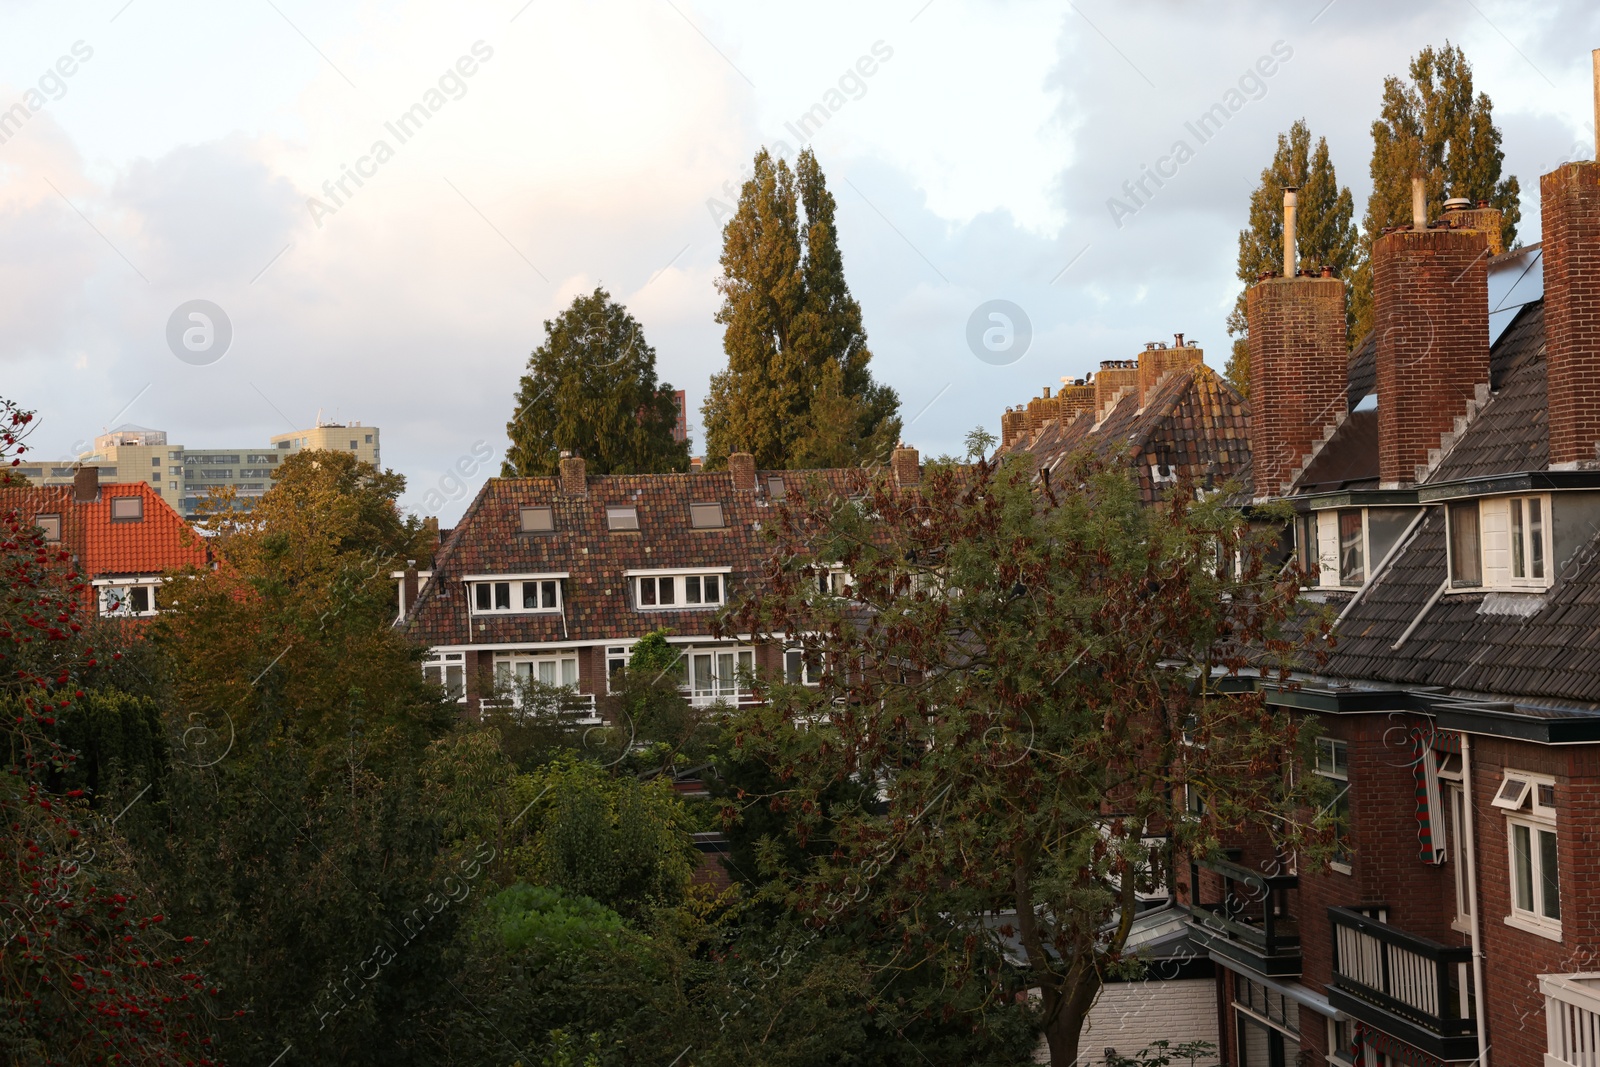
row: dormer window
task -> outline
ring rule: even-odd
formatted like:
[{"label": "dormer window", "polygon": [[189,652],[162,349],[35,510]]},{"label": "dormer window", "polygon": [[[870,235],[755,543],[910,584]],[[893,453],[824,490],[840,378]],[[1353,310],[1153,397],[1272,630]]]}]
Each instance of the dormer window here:
[{"label": "dormer window", "polygon": [[470,576],[466,579],[469,607],[472,615],[543,613],[561,612],[563,601],[562,581],[566,574],[543,575]]},{"label": "dormer window", "polygon": [[712,573],[697,571],[673,571],[669,572],[643,573],[633,572],[628,575],[633,585],[635,607],[641,610],[721,607],[726,601],[727,591],[726,572]]},{"label": "dormer window", "polygon": [[1453,588],[1477,588],[1483,585],[1482,560],[1478,501],[1450,504],[1448,511],[1448,547],[1451,584]]},{"label": "dormer window", "polygon": [[1450,580],[1452,589],[1544,590],[1552,584],[1550,521],[1551,507],[1549,495],[1490,498],[1450,504],[1447,512]]},{"label": "dormer window", "polygon": [[1318,555],[1319,575],[1318,584],[1322,587],[1358,587],[1365,581],[1367,568],[1365,509],[1353,508],[1317,512],[1314,544]]},{"label": "dormer window", "polygon": [[114,579],[96,583],[98,587],[98,602],[99,614],[104,617],[142,617],[157,614],[155,587],[160,579]]}]

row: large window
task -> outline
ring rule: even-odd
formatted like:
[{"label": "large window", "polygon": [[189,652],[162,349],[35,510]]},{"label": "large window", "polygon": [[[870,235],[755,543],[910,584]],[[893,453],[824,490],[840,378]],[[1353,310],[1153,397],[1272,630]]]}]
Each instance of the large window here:
[{"label": "large window", "polygon": [[635,605],[642,610],[688,607],[692,608],[721,606],[725,602],[726,592],[725,575],[716,573],[706,574],[668,574],[635,576]]},{"label": "large window", "polygon": [[1510,516],[1511,575],[1513,582],[1534,585],[1545,585],[1546,557],[1546,529],[1544,500],[1539,497],[1511,498],[1509,502]]},{"label": "large window", "polygon": [[443,687],[447,698],[458,702],[466,699],[465,687],[464,652],[433,652],[424,662],[423,667],[425,678]]},{"label": "large window", "polygon": [[691,702],[698,706],[720,702],[735,703],[746,695],[745,681],[753,671],[753,649],[731,649],[724,650],[689,650],[685,655]]},{"label": "large window", "polygon": [[1450,504],[1448,511],[1450,574],[1452,586],[1458,588],[1473,588],[1483,585],[1479,510],[1477,501]]},{"label": "large window", "polygon": [[137,617],[157,614],[156,582],[127,583],[100,585],[98,599],[100,615],[106,617]]},{"label": "large window", "polygon": [[1443,793],[1449,856],[1448,861],[1454,874],[1455,902],[1455,917],[1452,925],[1463,932],[1470,932],[1472,917],[1472,900],[1469,888],[1466,841],[1467,819],[1467,797],[1462,779],[1459,756],[1448,756],[1438,770]]},{"label": "large window", "polygon": [[562,576],[509,576],[503,579],[474,578],[467,581],[471,611],[473,615],[558,612],[562,610]]},{"label": "large window", "polygon": [[1559,940],[1561,918],[1558,846],[1556,832],[1556,784],[1551,778],[1508,770],[1492,804],[1506,811],[1511,881],[1511,913],[1506,922]]},{"label": "large window", "polygon": [[[1476,520],[1476,537],[1479,547],[1479,580],[1484,588],[1540,590],[1551,586],[1554,567],[1551,538],[1551,497],[1539,496],[1486,498],[1469,504],[1451,506],[1452,585],[1469,586],[1468,582],[1457,580],[1457,554],[1470,566],[1470,525]],[[1458,526],[1462,532],[1459,548],[1457,533]]]},{"label": "large window", "polygon": [[1366,568],[1363,512],[1357,508],[1338,512],[1339,554],[1339,569],[1340,585],[1360,585],[1365,579]]},{"label": "large window", "polygon": [[513,685],[522,686],[532,683],[553,687],[577,687],[579,680],[578,660],[575,651],[547,654],[520,654],[496,656],[494,667],[497,687],[509,690]]},{"label": "large window", "polygon": [[1349,845],[1351,838],[1349,790],[1348,743],[1342,739],[1318,738],[1315,773],[1331,781],[1334,794],[1326,809],[1331,818],[1335,833],[1335,846],[1332,861],[1334,869],[1347,873],[1351,872]]},{"label": "large window", "polygon": [[1290,1051],[1298,1052],[1299,1038],[1299,1004],[1242,975],[1235,974],[1234,1012],[1237,1028],[1239,1067],[1285,1067],[1294,1061]]}]

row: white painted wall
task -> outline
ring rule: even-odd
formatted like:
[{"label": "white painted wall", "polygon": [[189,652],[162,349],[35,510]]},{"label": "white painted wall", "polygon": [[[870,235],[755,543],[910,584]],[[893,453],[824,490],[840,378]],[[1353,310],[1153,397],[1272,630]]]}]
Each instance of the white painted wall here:
[{"label": "white painted wall", "polygon": [[[1165,1039],[1174,1045],[1199,1039],[1218,1045],[1216,982],[1211,978],[1156,981],[1109,983],[1103,987],[1086,1024],[1080,1044],[1080,1067],[1104,1064],[1103,1050],[1110,1047],[1129,1057],[1157,1040]],[[1034,1057],[1036,1063],[1049,1063],[1048,1047],[1042,1039]]]}]

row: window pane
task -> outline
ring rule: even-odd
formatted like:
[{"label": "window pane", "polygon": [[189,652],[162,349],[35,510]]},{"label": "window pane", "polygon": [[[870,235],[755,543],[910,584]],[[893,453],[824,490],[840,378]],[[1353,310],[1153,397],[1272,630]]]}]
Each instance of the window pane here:
[{"label": "window pane", "polygon": [[676,603],[675,594],[675,579],[671,577],[659,577],[657,581],[659,602],[663,605],[668,605]]},{"label": "window pane", "polygon": [[608,526],[610,530],[638,530],[639,526],[636,507],[630,506],[624,507],[607,507],[607,514]]},{"label": "window pane", "polygon": [[1540,849],[1541,896],[1542,912],[1546,917],[1555,920],[1560,920],[1559,893],[1559,875],[1556,834],[1552,831],[1540,830],[1538,834]]},{"label": "window pane", "polygon": [[464,667],[455,665],[447,665],[444,670],[445,680],[445,689],[448,696],[453,699],[461,697],[464,692]]},{"label": "window pane", "polygon": [[771,499],[778,500],[784,499],[786,495],[786,484],[781,476],[774,475],[767,478],[768,494]]},{"label": "window pane", "polygon": [[561,685],[566,686],[577,686],[578,678],[577,660],[573,658],[560,660],[561,674]]},{"label": "window pane", "polygon": [[538,662],[538,671],[539,681],[543,684],[548,685],[552,685],[556,684],[556,663],[553,661],[546,660]]},{"label": "window pane", "polygon": [[1513,876],[1516,906],[1520,910],[1533,912],[1533,886],[1530,829],[1526,826],[1512,825]]},{"label": "window pane", "polygon": [[709,695],[712,690],[713,681],[712,658],[711,654],[697,654],[692,657],[693,679],[694,691],[696,695]]},{"label": "window pane", "polygon": [[684,600],[686,604],[696,604],[701,603],[701,579],[697,576],[689,576],[684,579]]},{"label": "window pane", "polygon": [[753,650],[743,650],[738,653],[738,666],[740,671],[748,673],[753,671]]},{"label": "window pane", "polygon": [[539,605],[539,582],[523,582],[522,587],[522,605],[524,609],[537,609]]},{"label": "window pane", "polygon": [[549,507],[529,507],[520,509],[520,521],[521,529],[525,532],[548,532],[553,531],[553,509]]},{"label": "window pane", "polygon": [[1365,574],[1362,515],[1359,510],[1339,511],[1340,544],[1340,580],[1342,584],[1359,584],[1364,581]]},{"label": "window pane", "polygon": [[724,524],[722,508],[721,503],[705,503],[701,504],[691,504],[691,525],[695,528],[721,528]]},{"label": "window pane", "polygon": [[790,650],[785,652],[785,680],[790,684],[800,684],[804,681],[803,664],[803,653],[798,650]]},{"label": "window pane", "polygon": [[1305,573],[1311,573],[1319,564],[1320,557],[1317,537],[1318,523],[1316,513],[1300,516],[1297,522],[1299,530],[1299,566]]},{"label": "window pane", "polygon": [[717,658],[717,680],[719,689],[725,691],[731,690],[735,686],[737,677],[735,666],[735,657],[733,653],[718,653]]},{"label": "window pane", "polygon": [[491,609],[491,590],[488,583],[480,583],[475,586],[475,603],[478,610],[486,611]]},{"label": "window pane", "polygon": [[494,584],[495,608],[509,610],[511,606],[510,591],[510,582],[503,582]]},{"label": "window pane", "polygon": [[639,578],[640,604],[647,606],[652,606],[656,604],[656,583],[654,578]]},{"label": "window pane", "polygon": [[1541,580],[1544,576],[1544,552],[1542,502],[1539,498],[1527,500],[1529,536],[1529,565],[1530,577]]},{"label": "window pane", "polygon": [[1476,501],[1450,506],[1449,517],[1452,578],[1453,584],[1460,586],[1481,586],[1481,556],[1478,507]]},{"label": "window pane", "polygon": [[130,591],[131,610],[137,614],[147,613],[151,610],[150,605],[150,588],[142,586],[134,586]]},{"label": "window pane", "polygon": [[558,583],[552,579],[541,583],[542,597],[542,607],[552,610],[558,606],[557,592],[558,588]]},{"label": "window pane", "polygon": [[721,583],[719,576],[713,575],[703,576],[703,602],[709,604],[717,604],[721,602],[720,587]]},{"label": "window pane", "polygon": [[1512,572],[1513,577],[1520,578],[1526,577],[1525,548],[1524,540],[1525,528],[1523,517],[1523,503],[1521,499],[1511,499],[1510,504],[1511,524]]}]

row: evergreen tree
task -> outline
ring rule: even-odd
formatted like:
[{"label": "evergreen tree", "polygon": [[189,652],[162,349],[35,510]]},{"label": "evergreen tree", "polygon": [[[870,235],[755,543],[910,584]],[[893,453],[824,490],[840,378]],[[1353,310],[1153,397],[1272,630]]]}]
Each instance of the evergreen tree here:
[{"label": "evergreen tree", "polygon": [[[1414,174],[1424,177],[1431,214],[1437,214],[1445,198],[1464,197],[1476,202],[1485,201],[1502,212],[1501,236],[1507,249],[1514,247],[1520,214],[1518,180],[1513,176],[1502,179],[1501,133],[1492,121],[1492,102],[1484,92],[1474,93],[1471,68],[1461,48],[1446,41],[1442,49],[1426,47],[1410,61],[1410,81],[1391,76],[1385,80],[1382,113],[1372,126],[1373,144],[1371,167],[1373,187],[1363,224],[1365,252],[1385,228],[1411,221],[1411,184]],[[1352,297],[1356,339],[1370,329],[1373,315],[1370,264],[1364,255],[1355,275]]]},{"label": "evergreen tree", "polygon": [[601,287],[578,298],[553,321],[545,321],[545,341],[532,354],[516,395],[517,411],[506,427],[511,444],[501,470],[504,477],[555,475],[561,450],[569,450],[586,458],[590,473],[660,473],[688,470],[689,443],[673,440],[679,410],[670,383],[657,383],[655,350],[645,342],[638,322]]},{"label": "evergreen tree", "polygon": [[838,466],[886,456],[899,437],[898,397],[892,388],[874,382],[868,366],[871,358],[859,307],[845,280],[835,221],[835,202],[811,150],[802,151],[794,170],[762,149],[755,158],[753,177],[743,187],[737,212],[724,229],[723,274],[716,284],[724,299],[716,320],[724,325],[728,368],[714,376],[704,409],[708,464],[719,465],[730,451],[750,451],[761,468]]},{"label": "evergreen tree", "polygon": [[[1348,187],[1340,187],[1325,139],[1319,136],[1313,151],[1309,129],[1303,118],[1293,124],[1287,134],[1279,134],[1272,162],[1261,172],[1261,181],[1251,195],[1248,227],[1240,232],[1237,276],[1247,290],[1265,270],[1282,270],[1283,191],[1286,186],[1297,186],[1297,264],[1302,270],[1331,266],[1350,286],[1349,273],[1358,257],[1358,237],[1353,221],[1353,201]],[[1228,319],[1228,332],[1236,337],[1226,370],[1227,379],[1248,396],[1249,374],[1245,296],[1242,290]]]}]

